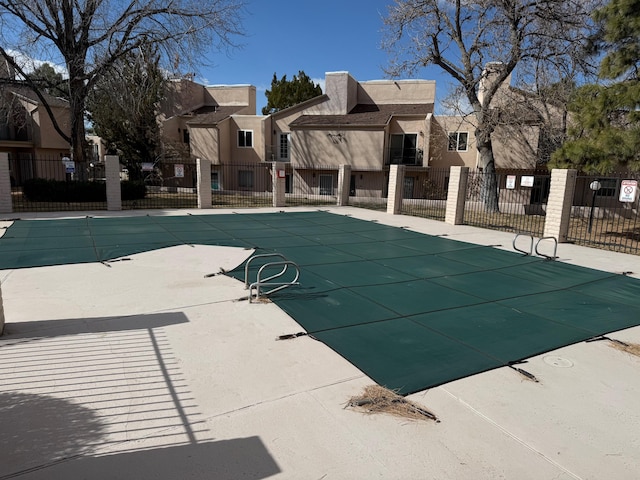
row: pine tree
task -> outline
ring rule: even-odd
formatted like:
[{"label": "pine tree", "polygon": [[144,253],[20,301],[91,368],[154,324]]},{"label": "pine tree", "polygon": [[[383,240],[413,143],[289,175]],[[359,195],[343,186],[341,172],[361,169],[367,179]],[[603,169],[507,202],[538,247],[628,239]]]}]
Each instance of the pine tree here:
[{"label": "pine tree", "polygon": [[569,140],[553,154],[551,165],[557,167],[570,167],[593,172],[606,173],[622,167],[640,171],[640,0],[611,0],[610,4],[594,12],[594,17],[600,24],[600,31],[594,42],[594,54],[605,54],[600,66],[600,77],[604,80],[603,84],[585,86],[579,89],[571,105],[574,116],[574,124],[570,131]]},{"label": "pine tree", "polygon": [[285,74],[279,81],[275,72],[271,84],[271,89],[265,92],[268,102],[266,106],[262,108],[262,114],[267,115],[272,114],[278,111],[298,104],[322,94],[322,90],[319,84],[315,84],[303,71],[299,71],[298,75],[294,75],[293,79],[289,82]]}]

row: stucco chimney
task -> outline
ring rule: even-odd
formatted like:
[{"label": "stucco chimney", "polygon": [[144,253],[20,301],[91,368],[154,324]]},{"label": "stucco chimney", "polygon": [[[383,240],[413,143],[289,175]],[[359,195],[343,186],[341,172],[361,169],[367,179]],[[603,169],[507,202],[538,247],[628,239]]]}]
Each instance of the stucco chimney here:
[{"label": "stucco chimney", "polygon": [[329,101],[324,106],[325,114],[333,114],[335,115],[346,114],[357,104],[357,81],[346,71],[340,72],[327,72],[325,76],[325,94],[329,97]]}]

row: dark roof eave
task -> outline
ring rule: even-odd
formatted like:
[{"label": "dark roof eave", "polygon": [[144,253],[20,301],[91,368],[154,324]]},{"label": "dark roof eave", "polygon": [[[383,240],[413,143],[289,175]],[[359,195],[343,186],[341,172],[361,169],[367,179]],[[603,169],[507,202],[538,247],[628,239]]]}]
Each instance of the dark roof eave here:
[{"label": "dark roof eave", "polygon": [[338,123],[328,124],[309,124],[299,125],[291,124],[290,126],[292,130],[305,130],[314,129],[335,130],[336,128],[365,130],[384,129],[389,125],[389,121],[385,123],[377,124],[342,124]]}]

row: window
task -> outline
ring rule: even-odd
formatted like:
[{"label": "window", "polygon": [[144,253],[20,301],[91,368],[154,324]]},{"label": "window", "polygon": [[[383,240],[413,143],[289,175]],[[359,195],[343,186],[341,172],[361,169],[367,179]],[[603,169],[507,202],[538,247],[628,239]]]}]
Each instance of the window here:
[{"label": "window", "polygon": [[238,133],[238,147],[244,147],[248,148],[253,147],[253,131],[249,130],[239,130]]},{"label": "window", "polygon": [[211,172],[211,187],[212,191],[217,191],[221,190],[220,185],[220,176],[219,172],[215,171]]},{"label": "window", "polygon": [[238,173],[238,183],[240,188],[248,189],[253,188],[254,184],[254,172],[250,170],[240,170]]},{"label": "window", "polygon": [[183,131],[183,143],[188,144],[189,144],[190,140],[190,137],[189,130],[185,128]]},{"label": "window", "polygon": [[333,195],[334,190],[334,186],[333,181],[334,180],[333,175],[321,174],[319,176],[319,195]]},{"label": "window", "polygon": [[419,158],[417,146],[417,134],[393,134],[390,138],[390,164],[418,165],[420,158]]},{"label": "window", "polygon": [[289,151],[290,133],[281,133],[279,140],[279,160],[289,160]]},{"label": "window", "polygon": [[448,135],[448,151],[468,151],[468,132],[450,132]]}]

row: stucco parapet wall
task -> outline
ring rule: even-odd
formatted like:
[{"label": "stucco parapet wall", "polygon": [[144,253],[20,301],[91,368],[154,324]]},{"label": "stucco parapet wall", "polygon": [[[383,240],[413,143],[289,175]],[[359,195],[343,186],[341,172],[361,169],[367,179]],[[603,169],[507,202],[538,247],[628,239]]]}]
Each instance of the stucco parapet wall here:
[{"label": "stucco parapet wall", "polygon": [[422,103],[435,103],[436,87],[436,82],[433,80],[411,79],[401,79],[397,80],[375,80],[359,82],[358,103],[368,103],[385,104],[389,103],[398,104],[416,104],[418,99]]}]

